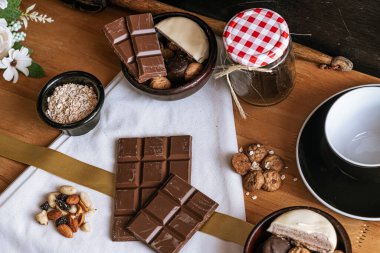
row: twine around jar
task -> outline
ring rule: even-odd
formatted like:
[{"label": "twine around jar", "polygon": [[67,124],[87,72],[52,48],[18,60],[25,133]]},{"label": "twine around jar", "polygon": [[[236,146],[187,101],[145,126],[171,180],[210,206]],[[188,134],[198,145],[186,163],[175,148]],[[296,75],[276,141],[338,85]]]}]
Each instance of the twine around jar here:
[{"label": "twine around jar", "polygon": [[226,79],[230,89],[231,93],[240,115],[243,119],[246,119],[247,117],[245,112],[239,101],[235,91],[231,83],[229,75],[234,72],[243,70],[250,71],[263,72],[268,73],[272,73],[271,69],[260,68],[247,66],[238,64],[232,64],[234,65],[225,66],[221,66],[222,69],[214,73],[214,79],[218,79],[226,75]]}]

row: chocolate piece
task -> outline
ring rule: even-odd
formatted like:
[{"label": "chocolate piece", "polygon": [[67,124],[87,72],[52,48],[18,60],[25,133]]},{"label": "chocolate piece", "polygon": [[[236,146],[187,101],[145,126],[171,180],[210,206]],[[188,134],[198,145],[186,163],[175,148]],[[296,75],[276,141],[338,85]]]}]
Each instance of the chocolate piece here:
[{"label": "chocolate piece", "polygon": [[136,78],[138,75],[138,71],[137,64],[135,61],[135,56],[130,38],[129,33],[126,26],[126,22],[124,16],[104,26],[103,30],[115,52],[122,61],[126,66],[130,74]]},{"label": "chocolate piece", "polygon": [[121,18],[105,25],[103,29],[106,36],[114,49],[116,53],[126,66],[130,74],[137,79],[140,84],[154,77],[162,76],[166,76],[166,70],[157,35],[154,26],[152,17],[150,13],[126,16],[126,18]]},{"label": "chocolate piece", "polygon": [[176,55],[167,61],[167,77],[170,81],[174,82],[178,82],[184,79],[185,72],[188,66],[190,61],[186,54],[182,53],[177,53]]},{"label": "chocolate piece", "polygon": [[136,138],[123,138],[118,140],[116,183],[115,184],[114,213],[112,236],[112,241],[125,241],[136,240],[134,236],[125,229],[128,222],[144,205],[149,198],[155,193],[168,177],[169,173],[173,173],[190,183],[191,178],[190,174],[191,168],[191,136],[175,136],[171,137],[158,137]]},{"label": "chocolate piece", "polygon": [[179,252],[186,242],[190,240],[194,233],[199,230],[201,226],[206,223],[214,212],[218,205],[217,203],[196,189],[176,175],[172,174],[166,183],[160,189],[153,198],[136,216],[127,227],[136,237],[157,252],[166,253]]},{"label": "chocolate piece", "polygon": [[285,239],[275,236],[271,236],[259,246],[259,249],[254,253],[287,253],[290,249],[292,247],[289,241]]},{"label": "chocolate piece", "polygon": [[137,80],[141,83],[146,81],[154,77],[163,76],[167,75],[165,66],[161,51],[160,46],[156,32],[154,27],[152,15],[149,13],[143,14],[131,15],[127,17],[127,25],[131,35],[133,48],[136,56],[136,60],[138,67],[138,76]]},{"label": "chocolate piece", "polygon": [[105,25],[103,30],[104,30],[106,36],[111,43],[112,44],[116,44],[122,41],[127,39],[129,34],[126,28],[125,21],[126,20],[122,17],[110,23]]}]

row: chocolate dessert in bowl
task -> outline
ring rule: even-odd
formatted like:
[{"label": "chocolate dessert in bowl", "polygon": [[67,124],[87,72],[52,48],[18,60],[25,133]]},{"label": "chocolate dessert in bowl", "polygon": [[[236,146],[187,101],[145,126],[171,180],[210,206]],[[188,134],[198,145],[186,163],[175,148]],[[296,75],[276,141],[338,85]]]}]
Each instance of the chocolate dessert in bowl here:
[{"label": "chocolate dessert in bowl", "polygon": [[244,248],[244,253],[334,253],[352,253],[351,243],[347,233],[341,224],[332,216],[316,208],[300,206],[284,208],[272,213],[260,221],[254,228],[248,238]]},{"label": "chocolate dessert in bowl", "polygon": [[200,19],[190,14],[174,12],[155,15],[154,17],[149,13],[132,15],[120,18],[104,26],[104,32],[115,52],[122,61],[122,70],[126,78],[137,90],[154,98],[162,100],[175,100],[184,98],[194,93],[204,86],[210,77],[215,66],[217,55],[217,46],[215,36],[210,27]]}]

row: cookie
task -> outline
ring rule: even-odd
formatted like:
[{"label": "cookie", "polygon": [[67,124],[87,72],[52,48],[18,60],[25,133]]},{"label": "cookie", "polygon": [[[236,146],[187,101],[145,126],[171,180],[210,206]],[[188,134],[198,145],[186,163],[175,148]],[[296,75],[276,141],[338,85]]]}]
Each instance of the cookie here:
[{"label": "cookie", "polygon": [[232,166],[237,173],[241,175],[245,175],[251,167],[251,163],[249,159],[245,154],[241,153],[237,153],[232,156]]},{"label": "cookie", "polygon": [[269,155],[264,158],[261,164],[261,167],[265,169],[272,169],[278,172],[280,172],[285,166],[285,164],[283,160],[280,156],[273,154],[274,155]]},{"label": "cookie", "polygon": [[253,171],[249,171],[243,178],[243,186],[245,190],[251,192],[254,190],[260,190],[263,185],[265,181],[264,178],[263,173],[259,170],[255,170]]},{"label": "cookie", "polygon": [[281,181],[282,181],[279,173],[276,171],[272,169],[270,169],[263,172],[264,179],[264,183],[262,187],[262,189],[266,191],[271,192],[275,191],[279,189],[281,185]]},{"label": "cookie", "polygon": [[266,147],[260,144],[251,144],[253,145],[249,145],[246,150],[246,153],[249,158],[251,162],[261,163],[262,160],[268,155],[268,151]]}]

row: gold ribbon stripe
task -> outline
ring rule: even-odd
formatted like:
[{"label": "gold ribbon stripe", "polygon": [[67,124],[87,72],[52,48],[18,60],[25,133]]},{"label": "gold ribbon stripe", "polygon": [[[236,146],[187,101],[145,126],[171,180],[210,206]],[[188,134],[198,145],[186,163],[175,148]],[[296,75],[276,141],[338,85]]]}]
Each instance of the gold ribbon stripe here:
[{"label": "gold ribbon stripe", "polygon": [[[0,133],[0,155],[6,158],[39,168],[62,178],[90,188],[113,197],[114,187],[114,174],[97,167],[85,163],[55,150],[23,142],[8,135]],[[201,231],[224,240],[234,242],[244,246],[247,238],[254,225],[241,220],[221,213],[215,212],[210,219],[200,230]]]},{"label": "gold ribbon stripe", "polygon": [[7,158],[42,169],[50,173],[65,179],[85,186],[103,193],[112,197],[114,189],[114,174],[99,168],[80,161],[73,158],[58,151],[24,142],[7,135],[0,133],[0,155]]}]

